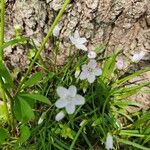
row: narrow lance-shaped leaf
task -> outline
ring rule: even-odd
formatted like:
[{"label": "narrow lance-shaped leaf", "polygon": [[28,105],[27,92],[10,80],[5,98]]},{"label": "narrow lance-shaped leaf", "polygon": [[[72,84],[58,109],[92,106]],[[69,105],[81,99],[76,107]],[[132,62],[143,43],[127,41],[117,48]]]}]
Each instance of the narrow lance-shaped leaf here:
[{"label": "narrow lance-shaped leaf", "polygon": [[122,139],[118,139],[118,141],[124,144],[132,146],[139,149],[145,150],[149,150],[149,148],[143,146],[134,142],[133,142],[126,140]]},{"label": "narrow lance-shaped leaf", "polygon": [[149,112],[145,114],[133,124],[135,127],[139,127],[141,124],[145,123],[145,122],[150,120],[150,112]]},{"label": "narrow lance-shaped leaf", "polygon": [[35,74],[31,76],[28,80],[24,82],[24,84],[23,88],[32,86],[38,84],[38,82],[42,80],[43,77],[43,73],[38,72],[38,73]]},{"label": "narrow lance-shaped leaf", "polygon": [[19,42],[23,42],[27,41],[27,38],[23,37],[19,39],[13,39],[9,41],[4,43],[1,47],[0,45],[0,49],[4,49],[10,46],[11,46],[21,43]]},{"label": "narrow lance-shaped leaf", "polygon": [[136,72],[121,79],[115,82],[112,86],[115,87],[119,87],[120,86],[129,80],[133,79],[133,78],[142,74],[146,72],[150,71],[150,68],[147,68],[140,70]]},{"label": "narrow lance-shaped leaf", "polygon": [[51,103],[49,99],[47,97],[36,93],[32,94],[25,93],[21,93],[20,92],[19,97],[21,97],[25,99],[30,98],[28,99],[33,99],[47,104],[51,105]]},{"label": "narrow lance-shaped leaf", "polygon": [[14,85],[13,80],[10,74],[7,69],[3,63],[4,62],[0,62],[0,74],[1,78],[4,78],[7,85],[9,85],[9,87],[13,87]]},{"label": "narrow lance-shaped leaf", "polygon": [[103,69],[102,74],[100,78],[102,79],[100,80],[104,80],[105,83],[109,82],[109,80],[110,80],[113,73],[115,69],[115,64],[116,58],[119,52],[119,50],[116,50],[114,54],[111,56],[105,61]]}]

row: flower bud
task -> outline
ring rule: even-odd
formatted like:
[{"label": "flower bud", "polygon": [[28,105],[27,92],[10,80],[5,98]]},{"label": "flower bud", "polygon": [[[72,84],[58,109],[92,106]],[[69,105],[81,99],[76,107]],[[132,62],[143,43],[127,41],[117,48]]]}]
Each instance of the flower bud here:
[{"label": "flower bud", "polygon": [[55,116],[55,120],[58,121],[62,120],[65,116],[64,112],[62,111],[60,112]]},{"label": "flower bud", "polygon": [[89,51],[88,54],[88,58],[92,59],[96,58],[96,53],[93,51]]},{"label": "flower bud", "polygon": [[113,148],[113,138],[111,134],[109,133],[108,132],[105,144],[105,148],[108,150],[114,149]]},{"label": "flower bud", "polygon": [[46,112],[42,113],[42,114],[38,121],[38,125],[40,125],[42,123],[46,116]]},{"label": "flower bud", "polygon": [[78,67],[77,66],[75,73],[75,78],[77,78],[79,76],[80,72],[80,68]]},{"label": "flower bud", "polygon": [[57,24],[53,30],[53,36],[58,37],[60,32],[60,28]]}]

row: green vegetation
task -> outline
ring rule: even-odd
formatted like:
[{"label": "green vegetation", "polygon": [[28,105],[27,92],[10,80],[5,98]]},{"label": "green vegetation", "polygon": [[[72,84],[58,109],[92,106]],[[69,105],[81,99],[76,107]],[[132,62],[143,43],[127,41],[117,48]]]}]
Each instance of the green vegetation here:
[{"label": "green vegetation", "polygon": [[[0,149],[9,150],[68,150],[79,149],[83,150],[106,149],[111,149],[113,143],[113,149],[118,150],[122,149],[129,150],[139,149],[146,150],[150,150],[150,114],[149,110],[128,113],[129,107],[141,107],[141,104],[129,100],[129,97],[140,92],[145,87],[149,85],[150,81],[141,81],[139,84],[131,83],[129,85],[128,81],[146,72],[150,71],[150,68],[145,68],[131,73],[125,72],[117,68],[116,64],[117,58],[121,51],[115,50],[113,54],[106,56],[103,54],[107,45],[101,44],[93,50],[93,53],[89,56],[86,51],[81,56],[79,49],[86,50],[83,44],[86,42],[86,38],[80,38],[78,31],[70,39],[73,45],[78,48],[66,61],[65,65],[60,67],[56,65],[50,69],[49,62],[46,65],[40,54],[48,40],[52,35],[54,28],[58,23],[70,1],[71,0],[65,0],[63,5],[54,22],[50,28],[40,47],[36,47],[33,40],[22,35],[18,29],[16,32],[16,37],[8,41],[4,41],[4,18],[5,4],[4,0],[1,1],[0,59],[0,120]],[[27,45],[30,44],[32,47],[29,56],[31,62],[27,69],[26,73],[16,82],[15,81],[20,70],[15,69],[10,73],[5,64],[3,57],[3,52],[8,46]],[[54,60],[57,60],[57,53],[59,50],[59,43],[54,51]],[[59,39],[55,38],[55,42],[59,42]],[[35,68],[39,68],[38,73]],[[102,55],[101,59],[97,58]],[[135,64],[131,62],[131,66]],[[72,49],[72,47],[67,49]],[[100,65],[102,69],[98,66]]]}]

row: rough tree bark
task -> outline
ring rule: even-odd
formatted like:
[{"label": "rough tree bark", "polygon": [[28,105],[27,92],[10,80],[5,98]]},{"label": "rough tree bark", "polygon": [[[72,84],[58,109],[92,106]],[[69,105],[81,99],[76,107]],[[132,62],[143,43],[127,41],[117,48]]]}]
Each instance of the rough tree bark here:
[{"label": "rough tree bark", "polygon": [[[59,24],[61,30],[59,38],[61,42],[61,47],[62,47],[60,52],[58,64],[62,64],[65,60],[69,53],[67,48],[70,44],[68,36],[77,29],[80,33],[80,35],[86,37],[88,41],[87,45],[88,49],[92,49],[97,46],[97,44],[103,43],[107,43],[107,49],[110,53],[115,48],[120,48],[122,51],[122,56],[125,61],[126,66],[134,52],[144,51],[147,53],[145,59],[141,64],[144,65],[149,65],[150,55],[150,0],[72,0],[71,4],[68,7]],[[48,29],[61,7],[63,0],[7,0],[6,25],[5,31],[6,35],[6,39],[12,38],[14,34],[14,25],[20,25],[23,29],[23,33],[24,35],[32,37],[35,41],[38,46],[40,44]],[[26,56],[28,49],[24,47],[20,46],[14,49],[12,48],[6,49],[5,54],[7,58],[11,63],[12,66],[23,68],[28,63]],[[50,57],[52,48],[51,41],[50,39],[45,48],[45,58],[46,56]],[[145,103],[150,105],[149,96]],[[149,75],[145,75],[144,78],[149,78]]]}]

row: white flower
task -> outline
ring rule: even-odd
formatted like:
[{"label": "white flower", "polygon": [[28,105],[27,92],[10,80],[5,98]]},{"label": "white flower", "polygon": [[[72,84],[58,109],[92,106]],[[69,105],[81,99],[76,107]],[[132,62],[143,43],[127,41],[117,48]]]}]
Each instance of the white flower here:
[{"label": "white flower", "polygon": [[89,51],[88,54],[88,58],[92,59],[95,58],[96,58],[96,53],[93,51]]},{"label": "white flower", "polygon": [[124,65],[123,59],[118,59],[116,63],[116,65],[117,69],[122,70]]},{"label": "white flower", "polygon": [[60,32],[60,28],[57,24],[53,30],[53,35],[57,37],[58,37]]},{"label": "white flower", "polygon": [[101,75],[102,72],[101,69],[100,69],[96,67],[97,65],[96,60],[93,59],[91,60],[90,61],[86,66],[86,64],[82,66],[82,71],[79,77],[81,80],[87,79],[89,83],[93,83],[95,79],[95,76],[97,76]]},{"label": "white flower", "polygon": [[55,117],[55,120],[58,121],[62,120],[63,119],[65,115],[63,111],[59,112]]},{"label": "white flower", "polygon": [[145,52],[141,51],[140,53],[135,53],[132,58],[132,62],[136,62],[136,63],[140,61],[145,55]]},{"label": "white flower", "polygon": [[75,110],[75,106],[78,105],[83,105],[85,102],[84,96],[83,98],[81,95],[77,94],[77,90],[75,86],[71,85],[73,86],[71,86],[67,89],[63,87],[58,87],[57,89],[57,93],[59,96],[61,98],[57,100],[55,104],[56,107],[59,108],[64,108],[64,106],[68,114],[73,114]]},{"label": "white flower", "polygon": [[105,144],[105,148],[108,150],[114,149],[113,148],[113,137],[108,133]]},{"label": "white flower", "polygon": [[73,36],[69,36],[70,40],[71,40],[72,44],[76,46],[76,48],[81,49],[85,51],[87,51],[87,47],[83,44],[87,42],[86,38],[80,38],[79,32],[76,30]]}]

